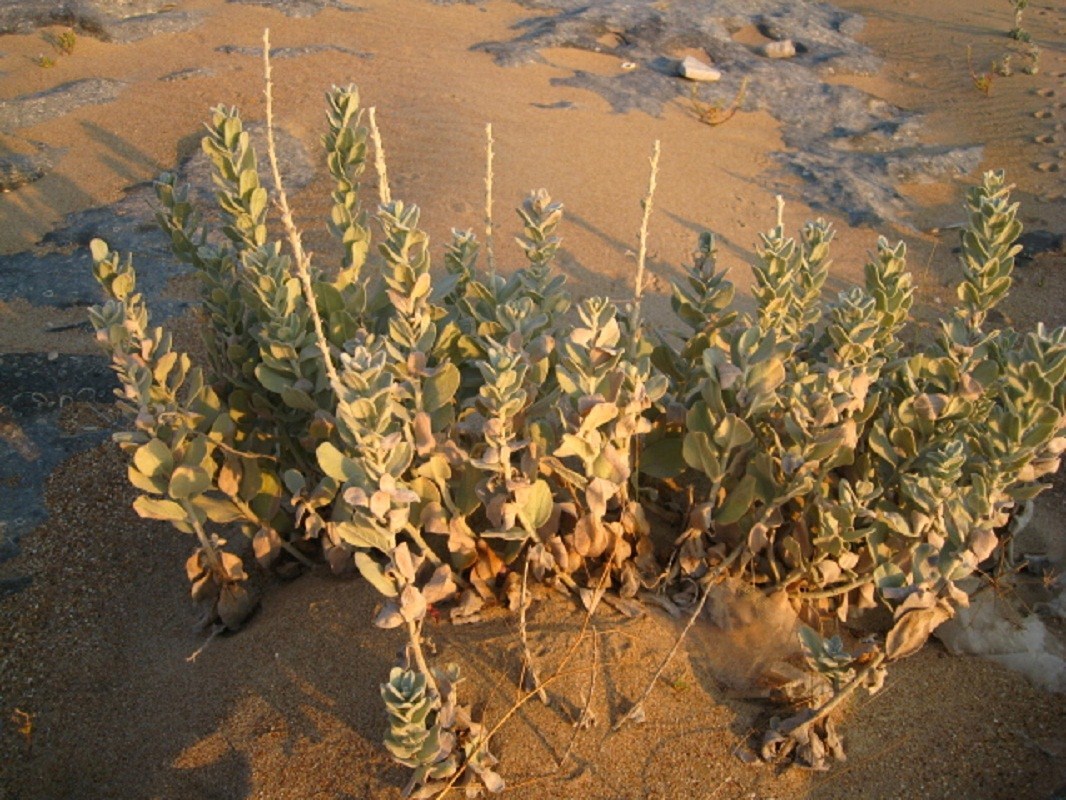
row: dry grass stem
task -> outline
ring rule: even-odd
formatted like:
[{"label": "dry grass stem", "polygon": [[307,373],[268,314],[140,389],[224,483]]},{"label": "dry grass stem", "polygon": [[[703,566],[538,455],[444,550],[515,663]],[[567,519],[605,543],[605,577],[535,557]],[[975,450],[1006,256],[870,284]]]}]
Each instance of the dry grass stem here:
[{"label": "dry grass stem", "polygon": [[374,159],[375,167],[378,177],[380,204],[384,206],[389,205],[392,201],[387,172],[387,165],[380,131],[376,121],[376,107],[371,106],[368,110],[368,120],[375,153]]},{"label": "dry grass stem", "polygon": [[[521,708],[547,686],[566,675],[565,668],[576,652],[587,632],[597,605],[596,603],[590,603],[584,616],[581,627],[576,637],[553,672],[541,682],[539,687],[524,693],[503,715],[499,720],[466,756],[466,762],[448,781],[435,797],[438,800],[442,800],[465,772],[468,764]],[[604,569],[595,591],[595,595],[600,595],[605,589],[610,573],[610,569]],[[613,562],[615,551],[613,547],[607,563]]]},{"label": "dry grass stem", "polygon": [[590,709],[596,689],[596,680],[599,667],[599,647],[598,643],[599,631],[593,625],[592,636],[592,665],[590,675],[588,692],[584,706],[578,719],[574,724],[575,729],[565,750],[558,763],[558,770],[564,766],[574,747],[581,731],[593,724]]},{"label": "dry grass stem", "polygon": [[495,275],[495,264],[493,242],[493,174],[494,142],[491,123],[486,123],[486,136],[485,217],[486,247],[486,258],[489,271],[491,275]]},{"label": "dry grass stem", "polygon": [[277,192],[277,203],[281,213],[283,226],[293,253],[294,265],[301,282],[328,378],[337,399],[343,398],[343,387],[333,363],[329,343],[324,334],[310,275],[310,258],[303,248],[300,232],[295,225],[279,169],[274,133],[269,28],[263,34],[263,50],[268,158]]},{"label": "dry grass stem", "polygon": [[[643,704],[650,695],[660,677],[675,655],[703,609],[709,596],[709,591],[705,590],[685,626],[651,678],[642,694],[625,715],[611,728],[615,733],[642,708]],[[744,548],[736,548],[708,577],[708,582],[715,579],[727,571],[742,553]]]},{"label": "dry grass stem", "polygon": [[225,626],[221,625],[213,626],[210,634],[206,640],[191,654],[184,660],[188,663],[195,663],[200,655],[204,652],[217,636],[225,630]]},{"label": "dry grass stem", "polygon": [[635,302],[639,304],[644,288],[644,275],[646,264],[648,231],[654,196],[657,186],[658,167],[660,155],[660,141],[656,139],[650,159],[650,172],[648,190],[646,195],[642,202],[643,213],[639,235],[639,243],[637,259],[637,269],[635,281],[634,296]]},{"label": "dry grass stem", "polygon": [[[550,703],[546,692],[541,688],[537,672],[528,643],[526,614],[527,606],[527,593],[529,564],[528,559],[524,566],[520,595],[519,624],[519,634],[523,650],[522,678],[528,672],[533,689],[539,690],[539,698],[546,706]],[[524,686],[524,680],[519,680],[519,687]]]}]

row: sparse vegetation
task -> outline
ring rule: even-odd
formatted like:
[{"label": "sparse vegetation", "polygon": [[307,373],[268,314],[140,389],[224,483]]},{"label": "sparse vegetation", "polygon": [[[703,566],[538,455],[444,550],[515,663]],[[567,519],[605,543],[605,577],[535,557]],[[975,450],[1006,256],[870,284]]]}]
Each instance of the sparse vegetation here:
[{"label": "sparse vegetation", "polygon": [[1025,30],[1022,27],[1023,14],[1028,5],[1029,0],[1008,0],[1013,10],[1013,25],[1007,34],[1014,40],[1027,43],[1031,41],[1031,35]]},{"label": "sparse vegetation", "polygon": [[983,72],[977,72],[974,67],[972,55],[972,47],[967,46],[967,66],[971,80],[975,88],[987,97],[991,95],[993,80],[997,73],[1002,74],[999,70],[1003,67],[997,67],[996,62],[993,62],[991,69]]},{"label": "sparse vegetation", "polygon": [[[267,61],[267,124],[278,220],[237,109],[215,108],[203,145],[213,164],[224,227],[211,236],[184,188],[168,173],[156,182],[160,225],[202,281],[208,365],[196,366],[151,319],[131,262],[93,241],[94,272],[109,299],[89,312],[97,337],[110,352],[133,427],[116,438],[129,457],[136,512],[196,537],[186,570],[206,628],[237,629],[255,606],[242,559],[226,548],[226,536],[248,535],[260,565],[327,563],[337,572],[359,572],[383,597],[374,625],[404,630],[406,654],[382,684],[388,751],[412,771],[408,794],[441,797],[457,782],[498,792],[504,786],[488,746],[512,709],[490,730],[457,700],[458,666],[430,664],[421,629],[431,605],[461,619],[494,602],[524,613],[527,577],[564,587],[586,611],[579,641],[601,602],[632,603],[644,592],[661,593],[687,608],[692,627],[713,585],[731,574],[766,592],[783,592],[814,626],[801,636],[810,678],[784,692],[795,715],[771,723],[761,755],[822,769],[843,753],[832,715],[853,691],[879,691],[887,664],[919,650],[933,629],[969,600],[960,583],[996,554],[1011,514],[1042,491],[1066,446],[1066,330],[989,330],[988,314],[1008,294],[1021,226],[1003,174],[990,173],[968,194],[958,304],[933,342],[904,335],[914,297],[904,246],[881,239],[865,270],[865,283],[824,300],[834,229],[820,219],[789,236],[781,212],[756,249],[754,316],[733,309],[734,288],[718,265],[715,236],[703,233],[671,301],[682,335],[653,331],[641,317],[644,264],[658,153],[643,206],[636,284],[626,305],[593,296],[574,305],[554,265],[564,208],[541,189],[519,207],[521,268],[478,270],[479,241],[471,231],[454,231],[436,275],[418,208],[391,197],[382,158],[378,158],[380,205],[364,209],[358,191],[372,137],[354,86],[329,91],[324,156],[333,182],[329,226],[340,254],[335,271],[310,261],[292,219],[273,145],[270,73]],[[873,607],[893,615],[888,635],[851,649],[822,631]],[[644,715],[670,655],[617,725]],[[679,521],[673,530],[653,532],[651,510]],[[656,557],[656,533],[674,550],[665,563]],[[523,694],[523,703],[555,679],[557,671]]]},{"label": "sparse vegetation", "polygon": [[1005,53],[999,62],[993,62],[993,70],[998,74],[1004,77],[1011,77],[1014,73],[1011,63],[1013,58],[1017,57],[1021,64],[1021,72],[1026,75],[1032,76],[1039,73],[1039,65],[1041,50],[1037,45],[1030,43],[1018,43],[1013,46],[1013,52]]},{"label": "sparse vegetation", "polygon": [[743,104],[749,78],[744,77],[733,100],[726,106],[714,103],[704,102],[700,96],[698,86],[694,85],[691,89],[689,100],[691,109],[697,118],[702,122],[713,127],[723,124],[733,117]]},{"label": "sparse vegetation", "polygon": [[42,36],[53,48],[59,55],[71,55],[74,51],[77,41],[76,33],[72,30],[68,29],[59,33],[47,33]]},{"label": "sparse vegetation", "polygon": [[67,30],[59,33],[47,32],[42,34],[41,38],[51,46],[56,55],[55,57],[42,54],[33,59],[34,63],[41,68],[51,68],[57,65],[57,58],[62,56],[71,55],[74,51],[77,41],[76,33],[72,30]]},{"label": "sparse vegetation", "polygon": [[1039,64],[1041,53],[1041,48],[1034,44],[1028,44],[1022,51],[1022,56],[1025,60],[1025,64],[1022,68],[1023,72],[1028,75],[1035,75],[1039,73]]}]

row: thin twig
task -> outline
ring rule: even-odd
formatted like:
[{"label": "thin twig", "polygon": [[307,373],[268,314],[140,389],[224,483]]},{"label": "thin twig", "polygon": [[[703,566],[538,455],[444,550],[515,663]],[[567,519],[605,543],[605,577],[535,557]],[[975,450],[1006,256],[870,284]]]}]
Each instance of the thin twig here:
[{"label": "thin twig", "polygon": [[379,197],[382,207],[390,204],[392,200],[388,181],[386,160],[379,128],[376,122],[376,107],[371,106],[368,110],[369,125],[375,152],[375,168],[378,175]]},{"label": "thin twig", "polygon": [[226,575],[221,559],[218,554],[217,549],[208,536],[194,508],[189,500],[185,499],[179,501],[185,513],[188,523],[192,526],[207,559],[209,568],[220,579]]},{"label": "thin twig", "polygon": [[291,543],[281,539],[280,546],[284,550],[303,566],[310,569],[315,567],[315,563],[305,556]]},{"label": "thin twig", "polygon": [[265,85],[267,140],[267,153],[278,197],[277,202],[281,212],[283,225],[292,250],[295,268],[300,279],[316,333],[316,340],[321,351],[327,376],[336,397],[340,400],[344,396],[343,387],[333,363],[329,343],[324,334],[310,275],[309,258],[303,247],[300,233],[295,225],[283,185],[278,164],[273,121],[269,28],[263,34],[263,53]]},{"label": "thin twig", "polygon": [[493,174],[494,142],[491,123],[486,123],[486,165],[485,188],[486,193],[485,204],[486,257],[490,275],[495,277],[495,264],[493,244]]},{"label": "thin twig", "polygon": [[788,592],[789,596],[802,601],[831,598],[846,594],[865,585],[874,581],[874,576],[866,576],[841,585],[820,590]]},{"label": "thin twig", "polygon": [[188,663],[195,663],[199,656],[203,653],[213,640],[225,630],[225,625],[214,625],[208,638],[189,656],[184,660]]},{"label": "thin twig", "polygon": [[[644,277],[647,255],[647,242],[649,225],[655,191],[657,186],[658,166],[660,154],[660,140],[655,140],[651,157],[648,190],[641,204],[643,212],[638,238],[637,270],[635,280],[632,318],[630,327],[629,354],[630,358],[637,358],[641,329],[641,302],[644,286]],[[632,456],[633,466],[630,483],[635,497],[639,492],[641,441],[637,438],[634,445]]]},{"label": "thin twig", "polygon": [[526,605],[529,564],[527,559],[524,567],[520,595],[519,624],[519,635],[523,650],[523,675],[528,671],[534,689],[539,691],[538,697],[545,705],[549,704],[547,693],[541,688],[537,672],[528,643],[526,619]]},{"label": "thin twig", "polygon": [[812,726],[829,715],[857,689],[864,684],[867,679],[882,663],[885,659],[885,654],[879,651],[864,668],[858,672],[852,680],[842,688],[810,717],[787,729],[781,729],[781,733],[790,735],[799,729]]},{"label": "thin twig", "polygon": [[[464,764],[450,778],[434,799],[442,800],[466,771],[467,766],[490,741],[495,734],[530,700],[538,695],[538,689],[533,689],[522,695],[466,756]],[[576,652],[590,625],[596,605],[590,603],[577,636],[552,674],[540,683],[540,688],[544,688],[564,676],[564,668]],[[605,569],[596,588],[596,593],[603,592],[611,570]],[[615,551],[613,547],[609,561],[613,561]]]},{"label": "thin twig", "polygon": [[575,729],[565,750],[558,762],[558,769],[562,768],[569,757],[575,745],[581,730],[589,724],[591,704],[595,693],[599,659],[598,630],[593,625],[592,640],[592,646],[593,654],[588,693],[585,704],[575,725]]},{"label": "thin twig", "polygon": [[[651,693],[660,677],[680,647],[685,638],[699,616],[710,594],[708,585],[685,626],[638,699],[630,708],[628,712],[613,726],[612,731],[616,732],[640,709]],[[713,580],[728,570],[746,548],[740,546],[709,574],[708,581]]]}]

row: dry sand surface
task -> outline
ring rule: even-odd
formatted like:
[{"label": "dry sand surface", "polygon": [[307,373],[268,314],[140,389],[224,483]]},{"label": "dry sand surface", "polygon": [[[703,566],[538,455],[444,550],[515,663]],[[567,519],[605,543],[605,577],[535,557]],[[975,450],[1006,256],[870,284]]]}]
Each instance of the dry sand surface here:
[{"label": "dry sand surface", "polygon": [[[285,134],[312,154],[322,129],[324,91],[354,81],[381,121],[394,195],[419,203],[433,242],[445,242],[449,229],[482,226],[485,122],[494,125],[499,254],[506,268],[518,252],[502,253],[519,222],[500,211],[542,185],[567,207],[562,262],[575,295],[627,296],[632,289],[635,242],[652,141],[661,140],[663,153],[651,235],[652,310],[663,319],[667,288],[705,227],[719,233],[723,258],[741,289],[757,232],[772,225],[777,193],[787,197],[787,225],[824,215],[837,225],[832,289],[861,280],[862,264],[879,233],[906,240],[919,287],[920,318],[933,321],[950,305],[958,275],[955,249],[962,193],[980,174],[900,183],[907,206],[883,225],[849,227],[847,208],[807,206],[808,186],[773,154],[787,149],[782,124],[765,110],[746,109],[718,128],[701,125],[683,98],[664,103],[661,114],[616,113],[604,95],[564,82],[578,74],[607,80],[626,72],[616,55],[567,47],[545,48],[539,62],[504,68],[477,44],[512,40],[552,12],[503,1],[444,4],[415,0],[288,4],[306,15],[224,0],[179,0],[150,10],[183,14],[171,31],[104,41],[82,31],[74,51],[44,69],[34,59],[53,52],[37,30],[0,36],[0,153],[48,153],[52,166],[40,179],[0,196],[0,268],[25,252],[66,256],[88,272],[89,260],[77,238],[45,240],[75,214],[120,202],[129,190],[194,154],[210,106],[237,105],[250,122],[264,117],[259,49],[264,26],[273,30],[276,111]],[[48,520],[21,538],[19,556],[0,563],[0,576],[14,589],[0,597],[0,798],[398,798],[406,777],[379,745],[384,719],[377,691],[401,642],[369,624],[376,598],[368,587],[315,572],[285,584],[265,579],[262,609],[238,635],[215,639],[193,663],[186,658],[199,648],[181,567],[190,544],[171,529],[136,518],[121,456],[109,443],[65,460],[46,481]],[[502,729],[494,746],[514,798],[1049,798],[1066,783],[1066,700],[980,659],[949,657],[935,644],[891,670],[885,691],[855,705],[844,726],[850,760],[824,775],[742,763],[734,752],[765,719],[767,709],[731,685],[719,667],[735,643],[709,629],[691,638],[656,690],[644,724],[610,732],[679,630],[667,616],[651,610],[637,621],[602,612],[573,669],[552,686],[552,706],[529,703]],[[877,74],[822,76],[923,116],[916,144],[984,147],[978,169],[1006,168],[1031,239],[1004,315],[1020,327],[1066,324],[1066,183],[1066,9],[1060,0],[1033,0],[1024,20],[1042,51],[1039,74],[994,79],[990,97],[975,90],[966,65],[967,46],[980,72],[1006,50],[1011,8],[1005,0],[837,2],[868,22],[859,39],[885,60]],[[477,626],[432,626],[440,660],[457,659],[468,679],[463,690],[492,724],[514,701],[519,659],[515,620],[501,611]],[[11,354],[93,354],[81,307],[40,302],[15,293],[0,298],[0,383],[15,380]],[[567,601],[544,594],[529,613],[532,652],[549,670],[570,646],[581,618]],[[293,176],[298,217],[315,251],[332,252],[320,222],[329,188],[323,169]],[[1037,509],[1032,540],[1061,560],[1066,491],[1062,478]],[[33,119],[19,99],[87,79],[100,98]],[[103,403],[75,403],[57,421],[69,433],[108,429],[114,417]],[[593,676],[593,728],[573,733]],[[189,279],[178,279],[165,292],[178,301],[194,297]],[[189,311],[175,325],[193,347]],[[8,447],[18,440],[9,420],[0,418]]]}]

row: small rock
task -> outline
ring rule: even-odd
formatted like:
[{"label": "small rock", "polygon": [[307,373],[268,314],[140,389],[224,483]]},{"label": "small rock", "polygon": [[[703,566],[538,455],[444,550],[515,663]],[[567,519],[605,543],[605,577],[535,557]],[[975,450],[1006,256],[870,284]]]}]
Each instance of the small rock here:
[{"label": "small rock", "polygon": [[791,58],[795,56],[797,51],[795,45],[790,38],[783,40],[770,42],[764,45],[760,48],[760,52],[763,56],[774,59],[780,59]]},{"label": "small rock", "polygon": [[722,78],[722,74],[718,69],[714,68],[691,56],[687,56],[681,61],[678,67],[678,74],[683,77],[689,80],[704,82],[713,82],[718,81]]},{"label": "small rock", "polygon": [[0,192],[8,192],[39,179],[52,170],[54,163],[53,157],[61,152],[38,143],[7,136],[0,135]]},{"label": "small rock", "polygon": [[70,82],[36,93],[24,95],[11,99],[0,101],[0,131],[9,132],[15,129],[39,125],[66,114],[80,106],[109,103],[117,98],[124,86],[122,82],[104,78],[88,78]]}]

